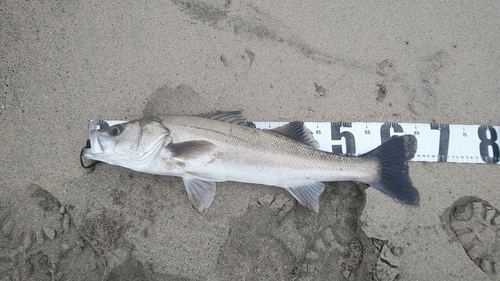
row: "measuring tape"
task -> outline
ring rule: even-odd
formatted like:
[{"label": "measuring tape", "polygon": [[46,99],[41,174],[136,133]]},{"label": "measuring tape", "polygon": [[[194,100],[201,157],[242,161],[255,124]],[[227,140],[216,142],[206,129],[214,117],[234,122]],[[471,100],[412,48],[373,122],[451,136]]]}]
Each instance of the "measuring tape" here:
[{"label": "measuring tape", "polygon": [[[412,161],[470,163],[500,163],[500,154],[498,133],[500,126],[441,124],[407,123],[354,122],[305,122],[306,127],[312,131],[316,140],[320,143],[320,149],[330,152],[355,156],[368,152],[388,140],[393,136],[409,134],[415,135],[418,141],[418,149]],[[287,124],[275,122],[255,122],[257,128],[268,129]]]},{"label": "measuring tape", "polygon": [[[476,163],[498,164],[500,160],[500,142],[498,138],[500,126],[478,125],[408,123],[356,122],[304,122],[305,126],[313,133],[315,139],[319,142],[321,150],[338,154],[357,156],[372,150],[393,136],[409,134],[415,135],[418,141],[418,149],[412,161],[435,162]],[[286,124],[289,122],[254,122],[257,128],[264,129],[272,129]],[[90,130],[98,129],[98,120],[90,120]],[[107,121],[110,126],[126,122],[113,120]]]}]

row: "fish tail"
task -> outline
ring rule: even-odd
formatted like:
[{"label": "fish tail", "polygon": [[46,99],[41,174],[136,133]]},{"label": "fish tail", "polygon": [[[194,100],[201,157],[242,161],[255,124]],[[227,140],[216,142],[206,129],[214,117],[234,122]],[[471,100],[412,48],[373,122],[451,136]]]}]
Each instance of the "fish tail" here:
[{"label": "fish tail", "polygon": [[409,174],[407,162],[414,157],[417,149],[417,139],[412,135],[405,135],[398,137],[394,137],[373,150],[363,155],[378,159],[380,166],[380,173],[377,180],[366,183],[391,196],[401,202],[410,205],[419,205],[419,192],[412,184]]}]

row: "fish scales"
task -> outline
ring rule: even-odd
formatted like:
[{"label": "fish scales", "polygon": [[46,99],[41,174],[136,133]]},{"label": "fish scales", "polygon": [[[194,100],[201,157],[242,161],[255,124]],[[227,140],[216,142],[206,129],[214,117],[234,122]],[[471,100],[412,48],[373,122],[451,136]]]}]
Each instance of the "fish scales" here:
[{"label": "fish scales", "polygon": [[214,199],[215,191],[215,182],[234,181],[283,187],[302,204],[318,212],[319,207],[318,198],[324,188],[324,181],[360,181],[370,185],[406,204],[417,205],[419,200],[419,193],[412,184],[409,175],[407,162],[414,156],[417,146],[416,137],[409,135],[393,138],[372,151],[357,157],[343,156],[319,150],[311,132],[300,122],[293,122],[272,130],[256,129],[242,117],[241,112],[218,112],[195,116],[163,115],[144,118],[112,126],[100,120],[100,129],[90,131],[90,147],[83,148],[81,156],[87,158],[152,174],[178,176],[182,177],[188,194],[200,211],[206,211]]},{"label": "fish scales", "polygon": [[357,180],[363,179],[367,181],[375,177],[378,170],[378,163],[375,159],[348,157],[333,154],[318,150],[272,131],[262,130],[204,118],[201,121],[199,117],[187,118],[180,116],[162,116],[158,117],[175,132],[172,136],[173,142],[182,142],[197,139],[205,140],[215,144],[217,148],[213,155],[218,160],[206,165],[192,165],[188,167],[199,173],[204,169],[213,169],[225,171],[226,180],[235,181],[241,181],[286,187],[290,187],[315,182]]}]

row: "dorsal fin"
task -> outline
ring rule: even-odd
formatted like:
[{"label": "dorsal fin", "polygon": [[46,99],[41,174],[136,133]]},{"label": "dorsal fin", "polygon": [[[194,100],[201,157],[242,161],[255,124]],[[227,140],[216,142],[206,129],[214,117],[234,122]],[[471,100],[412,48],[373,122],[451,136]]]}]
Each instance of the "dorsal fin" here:
[{"label": "dorsal fin", "polygon": [[320,146],[318,142],[314,139],[313,134],[307,127],[305,127],[303,122],[297,121],[292,122],[280,127],[275,128],[271,130],[275,132],[295,140],[302,143],[310,146],[314,148],[319,149]]},{"label": "dorsal fin", "polygon": [[239,125],[244,126],[255,128],[255,124],[251,122],[248,122],[243,116],[241,112],[242,111],[233,111],[225,112],[217,111],[219,112],[211,113],[200,114],[196,116],[198,116],[211,119]]}]

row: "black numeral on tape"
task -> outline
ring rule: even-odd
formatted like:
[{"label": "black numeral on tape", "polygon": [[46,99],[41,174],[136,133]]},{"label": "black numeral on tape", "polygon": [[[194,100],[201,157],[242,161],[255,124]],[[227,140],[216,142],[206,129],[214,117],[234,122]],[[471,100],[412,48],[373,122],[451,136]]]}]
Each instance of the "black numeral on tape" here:
[{"label": "black numeral on tape", "polygon": [[[479,146],[479,152],[482,159],[485,163],[494,164],[500,162],[500,147],[498,142],[498,134],[495,127],[483,125],[478,127],[478,136],[480,141]],[[331,125],[331,139],[334,141],[345,141],[345,148],[343,144],[338,144],[332,145],[332,152],[336,154],[344,154],[343,151],[348,155],[356,155],[356,140],[354,134],[347,129],[342,130],[342,128],[352,128],[352,123],[346,122],[332,122]],[[437,162],[448,162],[448,156],[450,144],[450,124],[429,124],[431,130],[439,130],[439,145],[437,153]],[[387,141],[394,135],[404,133],[403,127],[397,123],[383,123],[380,128],[380,134],[381,144]],[[423,132],[418,130],[418,126],[415,126],[414,135],[426,138],[425,134],[421,135]],[[367,126],[365,126],[364,135],[368,135],[374,132]],[[462,133],[462,138],[473,137],[467,134],[465,127]],[[461,158],[469,158],[469,156],[461,155]],[[316,133],[319,134],[318,130]]]},{"label": "black numeral on tape", "polygon": [[[354,135],[350,132],[346,131],[341,132],[341,127],[351,127],[353,126],[349,123],[331,123],[331,139],[334,140],[340,140],[345,139],[346,147],[346,154],[349,155],[355,155],[356,151],[355,139]],[[332,145],[332,152],[336,154],[343,154],[342,145]]]},{"label": "black numeral on tape", "polygon": [[401,125],[397,123],[384,123],[381,127],[380,129],[381,143],[385,143],[387,141],[391,138],[390,128],[392,127],[394,131],[394,133],[403,133],[404,131]]},{"label": "black numeral on tape", "polygon": [[[498,137],[496,130],[491,126],[480,126],[478,129],[478,136],[481,141],[479,146],[480,154],[484,162],[490,164],[494,164],[499,162],[500,156],[499,146],[496,142]],[[487,130],[490,134],[490,137],[487,136]],[[490,148],[491,146],[492,155],[490,155]]]},{"label": "black numeral on tape", "polygon": [[449,147],[450,130],[448,124],[430,124],[431,130],[440,130],[439,146],[438,157],[438,162],[447,162],[448,151]]}]

